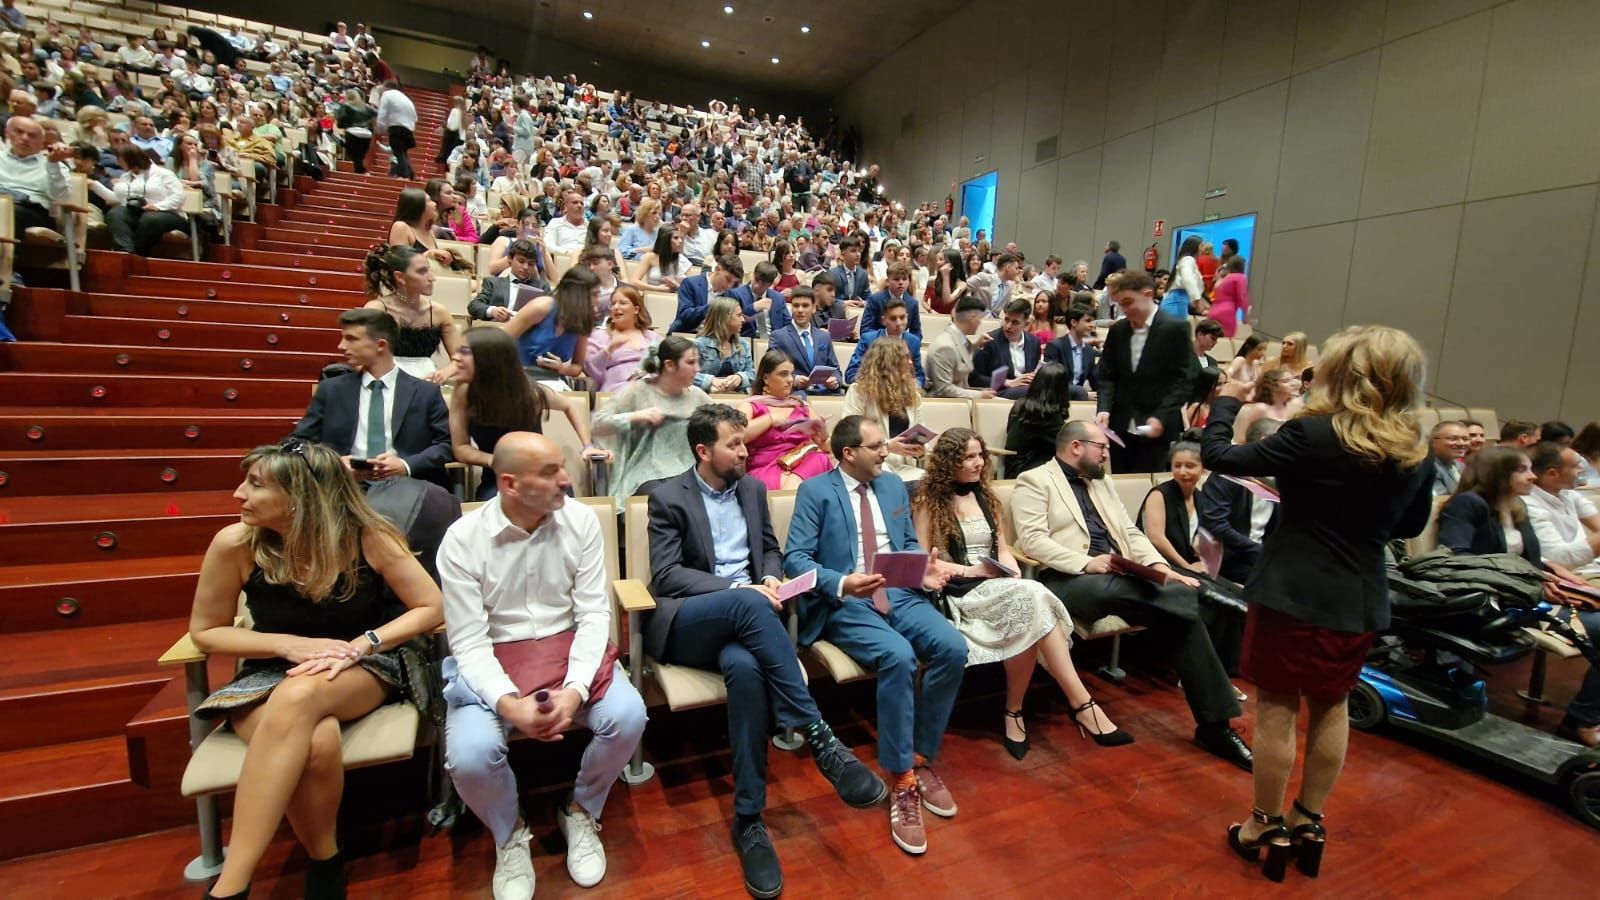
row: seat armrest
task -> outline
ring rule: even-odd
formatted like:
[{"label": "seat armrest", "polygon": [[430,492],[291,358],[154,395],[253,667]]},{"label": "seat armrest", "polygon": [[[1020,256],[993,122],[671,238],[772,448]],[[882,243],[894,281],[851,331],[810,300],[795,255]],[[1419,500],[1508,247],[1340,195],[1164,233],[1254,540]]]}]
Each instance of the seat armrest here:
[{"label": "seat armrest", "polygon": [[186,632],[164,653],[157,660],[158,665],[167,666],[187,665],[193,663],[203,663],[208,656],[195,645],[191,635]]},{"label": "seat armrest", "polygon": [[987,451],[990,455],[1002,457],[1007,457],[1016,455],[1016,452],[1002,447],[988,447]]},{"label": "seat armrest", "polygon": [[637,579],[620,579],[614,582],[614,588],[617,594],[619,603],[626,612],[631,613],[650,611],[656,609],[656,603],[645,584]]}]

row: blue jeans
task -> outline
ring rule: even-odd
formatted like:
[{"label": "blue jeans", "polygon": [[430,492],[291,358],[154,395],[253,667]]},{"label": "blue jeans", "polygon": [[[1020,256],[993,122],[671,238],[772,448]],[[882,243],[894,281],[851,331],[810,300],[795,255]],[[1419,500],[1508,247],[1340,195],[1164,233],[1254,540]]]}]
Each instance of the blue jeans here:
[{"label": "blue jeans", "polygon": [[734,811],[742,815],[759,815],[765,807],[767,774],[767,739],[774,729],[799,728],[822,718],[802,676],[800,664],[783,622],[764,596],[754,590],[735,588],[687,598],[673,617],[662,662],[722,672],[728,692],[727,710],[735,794]]},{"label": "blue jeans", "polygon": [[[965,639],[922,593],[891,588],[889,615],[879,616],[869,599],[847,597],[841,607],[833,612],[821,635],[878,676],[877,696],[880,764],[893,775],[911,770],[916,753],[931,761],[937,757],[965,670],[968,649]],[[916,682],[918,660],[926,664],[919,692]]]},{"label": "blue jeans", "polygon": [[[512,728],[460,677],[453,656],[441,664],[445,680],[444,696],[448,706],[445,728],[445,767],[463,801],[493,833],[496,846],[503,846],[511,836],[518,818],[518,796],[515,776],[507,761],[507,739]],[[629,761],[646,725],[645,703],[619,666],[603,699],[584,705],[574,717],[574,727],[589,729],[594,735],[581,760],[572,799],[598,821],[610,789]]]}]

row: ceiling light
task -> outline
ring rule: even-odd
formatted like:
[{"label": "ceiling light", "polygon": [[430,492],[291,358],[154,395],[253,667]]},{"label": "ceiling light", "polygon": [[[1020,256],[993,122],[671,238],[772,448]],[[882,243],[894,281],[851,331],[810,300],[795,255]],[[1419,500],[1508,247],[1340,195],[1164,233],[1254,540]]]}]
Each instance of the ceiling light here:
[{"label": "ceiling light", "polygon": [[771,57],[771,64],[776,64],[780,63],[780,57]]},{"label": "ceiling light", "polygon": [[808,25],[803,25],[799,27],[802,34],[808,34],[811,30]]},{"label": "ceiling light", "polygon": [[734,13],[734,7],[730,5],[725,5],[723,8],[725,14],[730,14],[730,15]]},{"label": "ceiling light", "polygon": [[703,48],[708,48],[712,45],[709,40],[702,40],[700,43]]},{"label": "ceiling light", "polygon": [[583,11],[582,16],[587,20],[593,20],[593,13],[590,11]]}]

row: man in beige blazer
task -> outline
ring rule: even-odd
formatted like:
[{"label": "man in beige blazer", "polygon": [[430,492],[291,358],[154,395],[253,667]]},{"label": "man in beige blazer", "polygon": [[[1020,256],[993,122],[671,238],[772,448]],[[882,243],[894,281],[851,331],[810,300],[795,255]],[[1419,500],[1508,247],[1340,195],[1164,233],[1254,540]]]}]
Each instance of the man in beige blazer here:
[{"label": "man in beige blazer", "polygon": [[[1253,767],[1250,749],[1229,723],[1241,710],[1232,686],[1200,617],[1197,580],[1172,571],[1130,517],[1105,477],[1107,437],[1095,423],[1071,420],[1057,436],[1055,460],[1023,473],[1012,493],[1010,510],[1017,533],[1016,549],[1039,563],[1039,580],[1061,599],[1073,616],[1092,621],[1112,614],[1150,630],[1147,639],[1159,641],[1182,682],[1196,725],[1195,742],[1204,749],[1248,771]],[[1118,557],[1151,567],[1167,579],[1162,585],[1112,571]]]}]

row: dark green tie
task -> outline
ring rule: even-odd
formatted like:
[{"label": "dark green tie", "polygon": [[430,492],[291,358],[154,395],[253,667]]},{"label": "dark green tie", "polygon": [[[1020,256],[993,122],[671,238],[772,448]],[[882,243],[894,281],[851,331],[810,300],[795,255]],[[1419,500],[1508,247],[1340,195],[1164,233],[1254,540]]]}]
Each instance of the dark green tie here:
[{"label": "dark green tie", "polygon": [[366,442],[366,454],[368,459],[376,458],[385,452],[387,444],[387,430],[385,421],[383,391],[385,386],[381,380],[374,380],[369,387],[370,393]]}]

